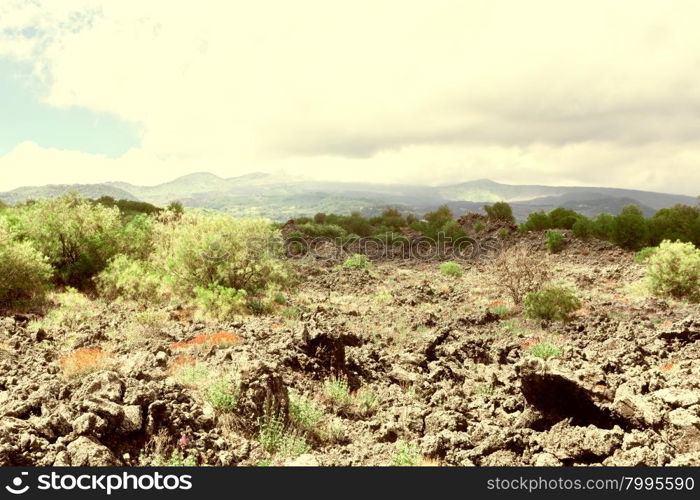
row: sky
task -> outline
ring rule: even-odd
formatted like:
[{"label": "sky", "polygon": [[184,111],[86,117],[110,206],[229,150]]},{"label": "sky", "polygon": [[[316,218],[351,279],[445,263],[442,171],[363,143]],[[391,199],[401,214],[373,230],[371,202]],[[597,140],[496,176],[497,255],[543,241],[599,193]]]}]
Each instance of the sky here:
[{"label": "sky", "polygon": [[119,0],[0,0],[0,192],[24,185],[116,181],[153,185],[191,172],[206,171],[228,178],[257,170],[324,180],[443,184],[486,178],[511,184],[599,185],[699,195],[700,183],[700,2],[693,0],[564,1],[560,0],[355,1]]}]

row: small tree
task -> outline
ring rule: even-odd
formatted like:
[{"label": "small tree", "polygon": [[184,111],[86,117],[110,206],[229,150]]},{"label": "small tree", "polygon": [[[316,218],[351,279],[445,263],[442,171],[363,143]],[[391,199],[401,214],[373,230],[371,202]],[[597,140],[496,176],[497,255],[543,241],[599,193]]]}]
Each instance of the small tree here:
[{"label": "small tree", "polygon": [[28,302],[34,299],[41,298],[45,292],[52,274],[52,269],[44,256],[34,248],[30,242],[20,242],[15,240],[4,218],[0,216],[0,307],[12,306],[24,302]]},{"label": "small tree", "polygon": [[506,202],[497,202],[492,205],[485,205],[484,208],[489,218],[494,220],[498,220],[510,223],[514,223],[515,221],[512,210],[511,206]]},{"label": "small tree", "polygon": [[612,239],[615,244],[630,250],[638,250],[646,245],[649,234],[647,223],[641,210],[635,205],[627,205],[615,219],[612,228]]},{"label": "small tree", "polygon": [[526,294],[537,289],[548,280],[550,275],[542,259],[534,254],[527,248],[523,246],[514,246],[506,250],[490,263],[484,276],[486,282],[508,294],[516,305],[520,305]]}]

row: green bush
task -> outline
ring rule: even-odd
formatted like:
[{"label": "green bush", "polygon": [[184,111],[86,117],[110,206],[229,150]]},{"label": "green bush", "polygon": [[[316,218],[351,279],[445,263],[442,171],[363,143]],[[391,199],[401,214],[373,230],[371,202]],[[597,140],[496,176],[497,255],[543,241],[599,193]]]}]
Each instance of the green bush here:
[{"label": "green bush", "polygon": [[175,292],[182,297],[191,296],[196,288],[216,290],[219,295],[222,289],[234,289],[234,294],[241,290],[253,295],[288,286],[291,279],[290,269],[280,258],[282,251],[282,242],[280,232],[273,229],[270,223],[261,219],[236,219],[222,215],[202,215],[185,213],[179,221],[159,224],[156,231],[158,245],[151,259],[154,268],[172,278],[171,282]]},{"label": "green bush", "polygon": [[206,389],[205,395],[206,399],[212,407],[220,411],[229,412],[234,410],[239,396],[239,387],[236,382],[232,382],[226,378],[220,378],[210,383]]},{"label": "green bush", "polygon": [[574,210],[558,207],[549,212],[548,216],[549,218],[551,228],[571,229],[578,219],[579,215]]},{"label": "green bush", "polygon": [[162,304],[168,301],[169,295],[165,277],[154,269],[147,261],[134,260],[124,255],[117,255],[110,262],[105,270],[95,277],[95,281],[98,292],[103,298],[110,300],[122,299],[135,301],[139,303]]},{"label": "green bush", "polygon": [[533,356],[538,357],[546,361],[550,358],[559,356],[562,350],[556,345],[549,342],[539,342],[530,346],[529,351]]},{"label": "green bush", "polygon": [[338,225],[332,224],[322,224],[309,222],[298,226],[299,230],[304,234],[314,237],[342,238],[347,236],[347,231]]},{"label": "green bush", "polygon": [[613,242],[620,247],[632,250],[637,250],[645,246],[648,241],[648,230],[647,223],[640,209],[634,205],[627,205],[622,211],[613,221],[611,237]]},{"label": "green bush", "polygon": [[563,234],[558,231],[551,230],[546,232],[546,245],[548,249],[551,253],[557,253],[561,251],[565,245],[565,239]]},{"label": "green bush", "polygon": [[579,217],[572,227],[572,232],[574,236],[583,239],[587,239],[594,235],[594,224],[591,220],[584,216],[579,216]]},{"label": "green bush", "polygon": [[650,257],[658,251],[658,247],[644,247],[636,253],[634,258],[635,262],[642,264],[646,263]]},{"label": "green bush", "polygon": [[511,206],[505,202],[497,202],[492,205],[485,205],[484,209],[490,219],[498,220],[513,223],[515,222]]},{"label": "green bush", "polygon": [[393,465],[399,467],[414,467],[420,465],[422,461],[422,457],[420,452],[420,448],[415,444],[403,441],[399,441],[396,446],[396,452],[392,461]]},{"label": "green bush", "polygon": [[440,274],[447,276],[451,276],[457,278],[461,277],[463,274],[461,266],[455,262],[450,261],[440,264]]},{"label": "green bush", "polygon": [[236,315],[243,314],[248,311],[247,294],[245,290],[237,290],[219,285],[210,284],[208,287],[196,287],[194,290],[194,303],[202,317],[209,319],[223,321],[231,319]]},{"label": "green bush", "polygon": [[527,219],[523,226],[523,229],[529,231],[541,231],[552,227],[551,222],[548,215],[543,212],[534,212],[529,214]]},{"label": "green bush", "polygon": [[56,275],[63,284],[80,287],[90,284],[90,279],[105,267],[109,259],[118,251],[120,246],[121,218],[118,208],[108,208],[80,198],[73,194],[54,199],[37,201],[31,204],[13,208],[12,219],[20,238],[32,242],[37,249],[46,256],[56,271]]},{"label": "green bush", "polygon": [[573,291],[563,287],[554,285],[546,285],[539,290],[528,294],[525,299],[525,312],[528,317],[549,320],[565,320],[569,318],[570,314],[581,307],[580,300],[574,295]]},{"label": "green bush", "polygon": [[22,242],[16,241],[7,224],[4,217],[0,216],[0,307],[13,306],[43,298],[46,291],[53,272],[52,268],[45,257],[32,246],[31,242]]},{"label": "green bush", "polygon": [[651,289],[655,294],[664,296],[669,295],[676,298],[686,298],[692,301],[700,301],[700,250],[690,243],[663,241],[656,252],[647,259],[647,275]]},{"label": "green bush", "polygon": [[342,265],[342,267],[347,268],[370,269],[372,266],[371,262],[367,256],[363,254],[353,254],[352,256],[346,259]]}]

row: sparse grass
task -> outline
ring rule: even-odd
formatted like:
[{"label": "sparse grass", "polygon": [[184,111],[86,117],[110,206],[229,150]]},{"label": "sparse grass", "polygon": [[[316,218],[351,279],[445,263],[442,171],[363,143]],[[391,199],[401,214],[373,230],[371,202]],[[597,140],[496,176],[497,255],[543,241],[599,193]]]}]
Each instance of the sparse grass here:
[{"label": "sparse grass", "polygon": [[290,391],[289,398],[289,415],[292,422],[300,431],[307,433],[314,433],[318,428],[322,421],[324,414],[315,402],[300,394]]},{"label": "sparse grass", "polygon": [[345,260],[342,265],[343,268],[352,268],[368,270],[372,267],[372,263],[366,255],[360,254],[355,254]]},{"label": "sparse grass", "polygon": [[463,276],[462,266],[455,262],[450,261],[440,264],[440,273],[445,276],[451,276],[449,277],[459,278]]},{"label": "sparse grass", "polygon": [[490,310],[491,313],[496,315],[500,317],[504,317],[505,316],[509,313],[509,309],[506,306],[502,305],[496,305],[498,306],[491,307]]},{"label": "sparse grass", "polygon": [[172,445],[172,439],[166,430],[162,429],[149,440],[144,447],[141,452],[138,465],[142,467],[191,467],[198,466],[198,459],[195,453],[191,452],[186,454],[185,451]]},{"label": "sparse grass", "polygon": [[381,288],[378,292],[374,297],[374,299],[378,302],[382,304],[390,303],[391,302],[393,298],[391,294],[386,288]]},{"label": "sparse grass", "polygon": [[489,397],[494,394],[494,385],[485,383],[476,386],[471,393],[476,396]]},{"label": "sparse grass", "polygon": [[400,441],[397,443],[395,455],[392,460],[392,465],[400,467],[414,467],[420,465],[422,461],[422,456],[419,448],[416,444]]},{"label": "sparse grass", "polygon": [[345,442],[347,438],[346,434],[347,430],[340,418],[334,417],[321,428],[319,435],[322,440],[327,443],[340,443]]},{"label": "sparse grass", "polygon": [[239,394],[239,387],[237,382],[233,382],[224,378],[221,378],[209,384],[206,390],[206,399],[211,405],[214,408],[221,411],[229,412],[235,409]]},{"label": "sparse grass", "polygon": [[68,287],[63,293],[54,293],[49,296],[49,301],[55,303],[58,307],[52,310],[41,320],[34,323],[34,328],[43,328],[48,330],[61,329],[72,332],[92,323],[96,319],[100,312],[98,305],[76,290]]},{"label": "sparse grass", "polygon": [[304,437],[286,429],[284,423],[283,418],[275,416],[266,416],[261,418],[259,426],[258,441],[262,448],[269,453],[276,456],[292,458],[306,453],[311,450]]},{"label": "sparse grass", "polygon": [[534,356],[542,359],[546,361],[551,358],[559,356],[561,353],[561,348],[550,342],[544,341],[533,344],[529,348],[529,352]]},{"label": "sparse grass", "polygon": [[325,380],[323,391],[326,398],[336,411],[346,411],[352,404],[352,398],[347,380],[341,378],[333,377]]},{"label": "sparse grass", "polygon": [[358,411],[362,416],[368,416],[375,413],[379,405],[379,396],[371,390],[366,388],[361,388],[355,395],[354,397]]}]

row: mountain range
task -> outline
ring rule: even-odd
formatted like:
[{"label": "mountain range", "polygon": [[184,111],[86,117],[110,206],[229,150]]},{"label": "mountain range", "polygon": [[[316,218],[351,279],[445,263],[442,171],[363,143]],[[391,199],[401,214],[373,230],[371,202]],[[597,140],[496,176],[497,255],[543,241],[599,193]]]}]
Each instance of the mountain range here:
[{"label": "mountain range", "polygon": [[637,204],[647,216],[662,208],[680,204],[695,205],[698,200],[690,196],[616,188],[501,184],[487,179],[440,186],[428,186],[404,184],[377,184],[362,182],[341,182],[311,181],[298,178],[261,173],[255,173],[229,178],[223,178],[207,172],[188,174],[166,183],[152,186],[139,186],[123,182],[92,184],[49,185],[36,187],[22,187],[0,194],[0,201],[12,204],[32,199],[49,198],[73,191],[90,198],[110,196],[116,199],[138,200],[164,206],[178,199],[184,206],[216,210],[238,216],[264,216],[278,221],[319,212],[347,213],[358,211],[366,215],[373,215],[387,206],[394,206],[406,212],[420,214],[446,204],[458,215],[466,211],[481,211],[484,204],[499,201],[510,202],[517,219],[524,219],[530,212],[561,207],[570,208],[590,216],[605,212],[617,214],[624,205]]}]

